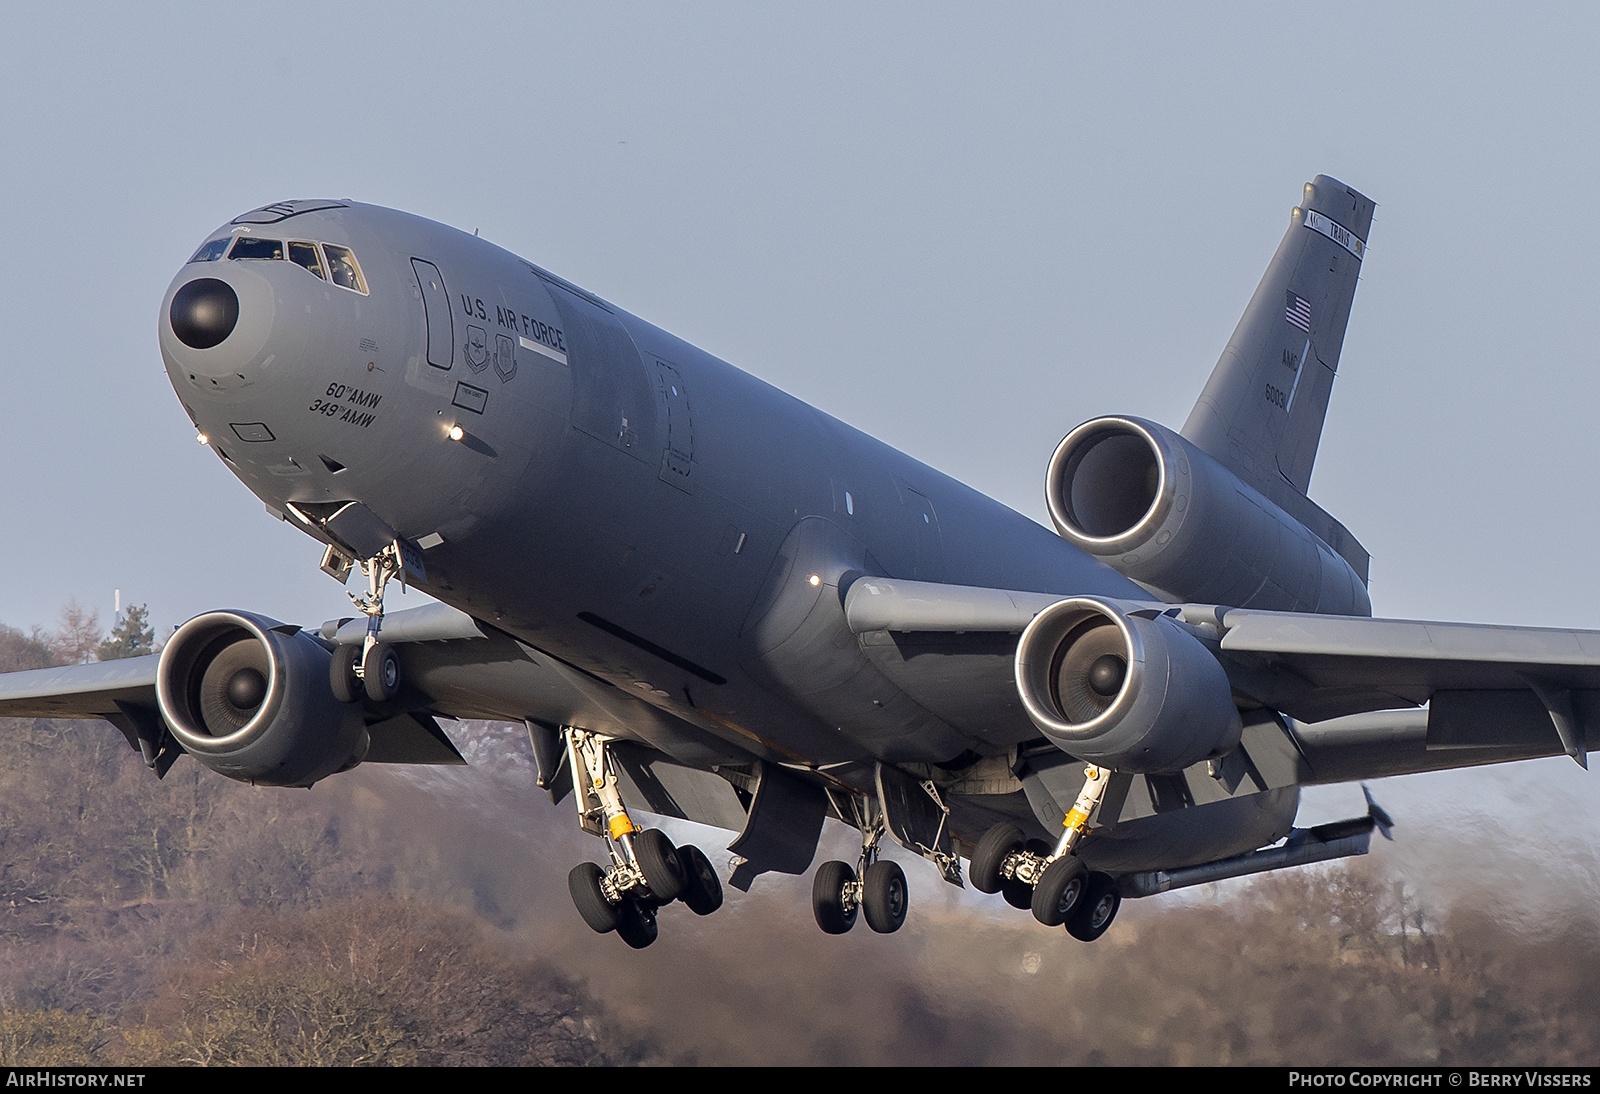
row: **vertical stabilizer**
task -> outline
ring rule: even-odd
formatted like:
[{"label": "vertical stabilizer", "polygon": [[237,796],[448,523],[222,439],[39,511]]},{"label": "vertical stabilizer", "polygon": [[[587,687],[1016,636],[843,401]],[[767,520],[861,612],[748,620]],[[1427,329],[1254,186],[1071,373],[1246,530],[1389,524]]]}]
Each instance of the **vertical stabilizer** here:
[{"label": "vertical stabilizer", "polygon": [[[1305,500],[1375,206],[1371,200],[1333,178],[1321,174],[1305,188],[1302,204],[1293,210],[1287,232],[1181,433],[1261,493],[1297,516],[1307,511]],[[1323,529],[1303,521],[1325,540],[1349,535],[1342,530]]]}]

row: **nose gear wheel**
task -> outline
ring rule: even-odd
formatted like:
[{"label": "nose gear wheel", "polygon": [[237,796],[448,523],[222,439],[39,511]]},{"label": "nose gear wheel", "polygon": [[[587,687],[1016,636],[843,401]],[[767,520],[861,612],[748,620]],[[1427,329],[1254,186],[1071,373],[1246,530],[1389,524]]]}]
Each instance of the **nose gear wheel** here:
[{"label": "nose gear wheel", "polygon": [[373,642],[366,646],[362,661],[362,681],[364,693],[368,699],[375,703],[387,702],[398,696],[400,685],[400,665],[397,651],[390,643]]},{"label": "nose gear wheel", "polygon": [[335,650],[330,661],[330,684],[335,698],[341,703],[353,703],[358,701],[364,693],[363,682],[358,671],[364,647],[353,644],[341,644]]},{"label": "nose gear wheel", "polygon": [[364,595],[347,593],[355,607],[367,617],[366,633],[361,645],[341,645],[335,651],[330,664],[330,683],[335,697],[342,702],[355,702],[364,697],[374,703],[388,702],[399,694],[402,680],[400,660],[395,647],[378,639],[384,613],[385,590],[390,579],[404,572],[400,543],[396,541],[377,554],[358,563],[361,572],[368,580],[368,592]]}]

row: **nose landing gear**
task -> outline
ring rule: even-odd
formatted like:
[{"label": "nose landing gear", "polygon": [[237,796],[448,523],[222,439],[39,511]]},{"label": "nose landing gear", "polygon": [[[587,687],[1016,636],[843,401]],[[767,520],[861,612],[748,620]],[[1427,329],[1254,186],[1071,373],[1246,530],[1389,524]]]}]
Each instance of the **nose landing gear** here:
[{"label": "nose landing gear", "polygon": [[1074,938],[1093,942],[1106,932],[1120,907],[1121,895],[1114,877],[1089,870],[1075,852],[1087,830],[1088,819],[1099,802],[1110,776],[1109,770],[1091,764],[1085,768],[1085,786],[1063,822],[1065,830],[1054,849],[1035,841],[1025,842],[1021,828],[1008,822],[995,825],[983,836],[973,854],[969,877],[975,888],[988,893],[1001,892],[1012,906],[1029,908],[1036,919],[1046,926],[1064,926]]},{"label": "nose landing gear", "polygon": [[368,592],[364,595],[348,593],[355,607],[367,617],[366,635],[361,645],[342,645],[336,650],[330,665],[330,681],[335,697],[343,702],[354,702],[363,697],[375,703],[387,702],[399,695],[401,676],[399,657],[393,646],[378,639],[384,611],[384,593],[390,579],[403,572],[404,566],[400,543],[388,545],[380,554],[358,562],[361,573],[368,579]]},{"label": "nose landing gear", "polygon": [[677,848],[661,830],[637,828],[629,816],[617,788],[617,778],[606,747],[612,738],[567,726],[563,732],[582,829],[605,839],[611,863],[603,867],[590,861],[578,864],[569,875],[569,892],[582,919],[599,934],[614,931],[635,950],[652,944],[658,936],[658,909],[679,899],[698,915],[708,915],[720,908],[723,898],[720,880],[706,855],[697,847]]}]

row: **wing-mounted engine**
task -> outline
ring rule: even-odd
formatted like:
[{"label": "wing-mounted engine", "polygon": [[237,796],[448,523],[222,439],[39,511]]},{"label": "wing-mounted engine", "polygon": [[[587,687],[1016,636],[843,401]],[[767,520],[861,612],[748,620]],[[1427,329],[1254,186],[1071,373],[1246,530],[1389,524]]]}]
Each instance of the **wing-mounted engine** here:
[{"label": "wing-mounted engine", "polygon": [[1016,683],[1029,717],[1055,745],[1076,758],[1118,770],[1142,773],[1176,771],[1210,757],[1225,755],[1237,746],[1243,729],[1226,674],[1215,657],[1202,643],[1165,615],[1129,614],[1110,602],[1080,596],[1062,600],[1041,611],[1024,630],[1016,651]]},{"label": "wing-mounted engine", "polygon": [[1060,443],[1047,469],[1047,502],[1058,534],[1141,584],[1175,600],[1274,610],[1370,616],[1371,606],[1366,587],[1349,562],[1288,513],[1179,434],[1152,422],[1128,416],[1093,419],[1077,427]]},{"label": "wing-mounted engine", "polygon": [[338,703],[330,685],[330,652],[307,633],[256,614],[215,610],[184,623],[162,651],[156,685],[159,708],[173,737],[200,763],[228,777],[260,785],[305,786],[362,761],[370,744],[359,705]]}]

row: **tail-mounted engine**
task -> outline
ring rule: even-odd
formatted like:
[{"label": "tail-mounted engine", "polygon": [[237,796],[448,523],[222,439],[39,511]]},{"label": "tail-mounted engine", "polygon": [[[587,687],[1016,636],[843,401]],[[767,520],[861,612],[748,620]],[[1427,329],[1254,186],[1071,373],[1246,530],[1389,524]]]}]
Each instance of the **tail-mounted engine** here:
[{"label": "tail-mounted engine", "polygon": [[1368,591],[1349,563],[1293,517],[1182,436],[1155,423],[1129,416],[1094,419],[1075,428],[1059,445],[1048,467],[1046,495],[1058,534],[1144,586],[1177,600],[1274,610],[1370,616]]},{"label": "tail-mounted engine", "polygon": [[251,613],[215,610],[184,623],[163,650],[158,670],[157,695],[161,712],[173,736],[198,762],[227,777],[260,785],[305,786],[361,762],[370,744],[359,706],[336,702],[330,684],[330,653],[306,632]]},{"label": "tail-mounted engine", "polygon": [[1076,758],[1107,767],[1139,773],[1175,771],[1202,760],[1230,752],[1238,743],[1243,728],[1224,669],[1206,647],[1166,616],[1129,615],[1109,602],[1084,597],[1061,600],[1039,613],[1022,633],[1016,652],[1016,682],[1029,717],[1055,745]]}]

